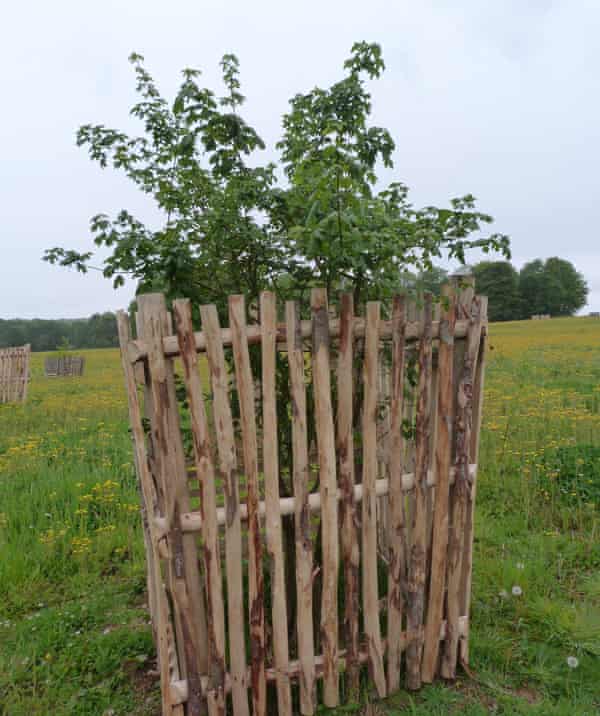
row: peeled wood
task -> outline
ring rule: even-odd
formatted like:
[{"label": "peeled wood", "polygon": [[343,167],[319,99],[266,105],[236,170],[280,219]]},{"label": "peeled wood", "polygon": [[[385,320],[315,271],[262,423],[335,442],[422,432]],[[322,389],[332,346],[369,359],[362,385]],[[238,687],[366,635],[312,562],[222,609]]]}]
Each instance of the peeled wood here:
[{"label": "peeled wood", "polygon": [[179,616],[189,690],[188,711],[191,716],[200,716],[205,708],[200,680],[200,675],[207,670],[207,640],[206,619],[200,586],[200,575],[198,570],[195,537],[182,533],[179,516],[189,510],[189,498],[187,494],[187,481],[173,378],[172,365],[167,365],[162,348],[162,339],[167,328],[168,320],[164,296],[160,294],[146,294],[138,298],[139,316],[144,338],[149,346],[148,359],[154,418],[152,426],[153,437],[157,448],[156,462],[165,503],[165,516],[168,526],[168,543],[171,560],[172,579],[170,585],[172,598]]},{"label": "peeled wood", "polygon": [[457,396],[455,422],[455,461],[456,475],[453,492],[452,519],[448,551],[448,576],[447,613],[448,633],[444,646],[441,669],[444,678],[455,679],[458,653],[459,636],[457,626],[462,600],[461,582],[465,529],[471,496],[471,482],[467,468],[471,445],[473,380],[475,374],[481,334],[481,320],[479,298],[473,297],[473,289],[466,289],[459,302],[467,311],[470,306],[471,320]]},{"label": "peeled wood", "polygon": [[242,539],[237,464],[232,416],[229,398],[229,383],[217,311],[214,305],[200,306],[200,312],[204,333],[206,337],[207,359],[213,398],[212,407],[218,451],[218,471],[224,494],[224,508],[216,510],[218,522],[225,525],[225,545],[229,645],[229,653],[232,699],[235,716],[249,716],[246,654],[242,559]]},{"label": "peeled wood", "polygon": [[209,668],[209,680],[207,696],[209,714],[218,716],[225,713],[224,675],[226,671],[225,656],[225,631],[219,537],[216,510],[215,478],[212,449],[203,397],[203,391],[198,370],[198,360],[193,340],[192,312],[189,300],[179,300],[174,303],[174,312],[191,420],[194,455],[201,494],[200,509],[202,517],[202,551],[204,567],[207,613]]},{"label": "peeled wood", "polygon": [[145,443],[145,438],[135,376],[133,367],[127,359],[127,345],[131,337],[128,314],[120,310],[117,314],[117,322],[127,397],[136,471],[142,496],[142,518],[148,575],[148,597],[156,644],[161,687],[162,713],[166,716],[183,716],[183,706],[171,704],[169,685],[173,679],[179,678],[179,671],[177,667],[171,668],[171,659],[167,637],[169,618],[167,599],[162,582],[160,560],[154,528],[152,477],[149,471]]},{"label": "peeled wood", "polygon": [[414,505],[408,583],[409,600],[407,614],[407,622],[408,630],[418,634],[407,647],[407,685],[409,689],[418,689],[421,685],[421,662],[423,643],[421,628],[423,624],[426,570],[426,485],[430,459],[429,450],[430,443],[429,396],[431,374],[432,352],[431,327],[432,315],[432,297],[428,293],[425,297],[424,308],[423,335],[419,347],[419,371],[416,424],[415,449],[415,482]]},{"label": "peeled wood", "polygon": [[359,691],[359,581],[360,553],[356,521],[356,512],[354,464],[353,409],[353,316],[354,310],[352,294],[343,294],[341,298],[340,319],[340,337],[337,370],[337,450],[339,462],[341,547],[344,575],[344,600],[345,604],[343,628],[347,655],[346,660],[347,686],[351,700],[356,699]]},{"label": "peeled wood", "polygon": [[[472,424],[470,454],[471,459],[478,459],[482,418],[486,352],[487,348],[487,297],[481,296],[479,300],[480,317],[482,324],[480,344],[473,389],[472,407]],[[477,481],[476,471],[471,478],[471,497],[465,526],[464,549],[460,591],[463,599],[460,608],[461,612],[468,616],[470,612],[472,585],[473,551],[475,504]],[[464,664],[468,664],[469,658],[469,631],[460,638],[459,647],[460,659]]]},{"label": "peeled wood", "polygon": [[[200,512],[191,512],[181,515],[182,528],[184,532],[199,532],[202,528],[202,518]],[[295,513],[297,502],[297,498],[293,497],[279,498],[281,515],[290,515]],[[406,473],[401,476],[401,492],[410,494],[414,487],[414,473]],[[321,511],[321,493],[309,493],[307,497],[310,513]],[[389,481],[387,477],[376,480],[376,497],[383,497],[389,493]],[[156,517],[155,522],[159,536],[164,536],[167,530],[166,521]],[[356,484],[354,488],[354,503],[362,502],[363,497],[363,484]],[[217,518],[220,525],[225,524],[227,519],[226,508],[217,508]],[[430,469],[427,476],[427,487],[435,486],[435,472]],[[247,508],[246,504],[240,504],[240,517],[243,521],[247,520]],[[265,501],[259,501],[259,517],[264,517],[266,513]],[[469,473],[472,479],[476,472],[477,465],[471,464],[469,468]],[[455,470],[453,466],[450,471],[450,485],[454,482]],[[338,502],[343,499],[342,491],[338,489],[336,495]]]},{"label": "peeled wood", "polygon": [[260,298],[260,314],[262,334],[262,385],[263,407],[263,464],[265,491],[267,549],[271,564],[271,590],[274,664],[277,674],[276,681],[278,712],[281,716],[291,716],[292,711],[290,681],[287,673],[289,658],[286,594],[281,519],[279,504],[279,474],[276,397],[276,307],[275,294],[268,292],[262,292]]},{"label": "peeled wood", "polygon": [[438,633],[442,622],[446,580],[446,564],[449,522],[449,493],[452,439],[453,403],[453,376],[454,329],[456,320],[456,300],[453,291],[445,288],[442,295],[449,303],[447,308],[442,306],[443,313],[440,326],[440,338],[438,356],[438,383],[437,436],[435,453],[436,469],[436,483],[435,508],[433,516],[429,599],[427,612],[422,669],[422,678],[425,683],[430,683],[435,676],[439,653],[439,640],[434,637]]},{"label": "peeled wood", "polygon": [[245,474],[247,487],[248,539],[249,603],[251,667],[251,680],[250,685],[254,716],[264,716],[266,709],[264,593],[263,556],[258,508],[259,498],[257,440],[256,420],[254,406],[254,390],[246,333],[245,301],[243,296],[229,296],[229,313],[237,387],[240,409]]},{"label": "peeled wood", "polygon": [[[138,340],[131,341],[128,346],[128,353],[130,361],[135,362],[146,359],[148,349],[144,340],[138,337]],[[418,340],[422,332],[422,324],[410,317],[406,325],[405,336],[407,341],[413,341]],[[175,357],[179,355],[179,349],[176,336],[165,336],[163,340],[163,348],[166,357]],[[247,344],[258,344],[261,340],[260,325],[248,325],[244,334]],[[365,319],[356,316],[353,320],[353,333],[356,338],[363,338],[365,334]],[[197,352],[202,352],[206,350],[206,338],[203,332],[196,332],[194,337]],[[380,338],[389,339],[392,333],[392,321],[382,321],[380,325]],[[340,323],[338,319],[329,319],[330,339],[338,338],[340,334]],[[455,337],[465,337],[468,326],[468,320],[457,320]],[[286,324],[277,324],[277,344],[281,347],[286,341]],[[302,338],[312,338],[312,321],[301,321],[301,332]],[[222,328],[222,345],[227,346],[232,345],[232,337],[231,328]],[[439,323],[432,323],[432,337],[437,339],[439,332]]]},{"label": "peeled wood", "polygon": [[377,382],[378,363],[380,303],[376,302],[368,302],[365,344],[364,380],[363,433],[363,499],[362,503],[363,601],[364,627],[369,657],[369,671],[380,697],[384,697],[386,693],[386,686],[379,618],[378,571],[375,482],[377,473]]},{"label": "peeled wood", "polygon": [[306,716],[312,716],[315,710],[315,659],[314,652],[312,584],[313,554],[308,493],[309,465],[308,456],[304,354],[299,317],[299,305],[294,302],[286,302],[286,313],[288,354],[292,413],[293,486],[294,490],[293,507],[295,522],[296,583],[297,595],[297,629],[300,696],[300,712]]},{"label": "peeled wood", "polygon": [[338,686],[339,676],[337,656],[338,648],[338,596],[337,592],[339,567],[338,540],[338,522],[335,442],[331,396],[330,373],[330,345],[327,295],[324,289],[314,288],[311,293],[311,303],[313,327],[313,377],[317,435],[321,501],[322,557],[322,583],[321,638],[324,659],[323,692],[325,705],[331,708],[338,706]]},{"label": "peeled wood", "polygon": [[406,318],[406,310],[403,298],[396,296],[393,303],[392,358],[391,423],[389,467],[389,521],[388,552],[389,556],[387,653],[387,684],[389,693],[396,691],[400,684],[402,619],[405,594],[407,590],[406,575],[407,546],[406,541],[406,520],[402,482],[404,440],[402,431],[404,394],[405,348],[404,334]]}]

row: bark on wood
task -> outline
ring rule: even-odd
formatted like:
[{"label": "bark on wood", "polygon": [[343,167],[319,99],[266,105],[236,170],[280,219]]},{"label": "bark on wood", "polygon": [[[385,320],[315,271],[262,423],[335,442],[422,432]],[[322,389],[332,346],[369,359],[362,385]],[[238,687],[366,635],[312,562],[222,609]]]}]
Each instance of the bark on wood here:
[{"label": "bark on wood", "polygon": [[254,716],[264,716],[266,708],[264,596],[263,554],[258,507],[259,499],[257,440],[256,420],[254,406],[254,388],[251,370],[246,332],[245,302],[243,296],[229,296],[229,314],[241,420],[245,475],[247,488],[248,530],[249,607],[251,666],[251,681],[250,685]]},{"label": "bark on wood", "polygon": [[279,500],[279,475],[276,398],[276,307],[275,294],[268,292],[263,292],[260,297],[260,314],[262,333],[263,454],[263,465],[265,488],[266,526],[266,538],[271,567],[271,590],[274,663],[277,674],[276,686],[277,692],[278,713],[282,716],[291,716],[292,711],[290,681],[288,673],[289,652],[285,578],[281,520]]},{"label": "bark on wood", "polygon": [[346,661],[347,687],[350,701],[357,700],[359,693],[359,581],[360,553],[358,535],[356,525],[356,507],[354,495],[354,486],[353,387],[353,316],[354,310],[352,294],[343,294],[341,298],[339,354],[337,369],[337,448],[339,463],[339,481],[341,494],[340,511],[341,539],[341,548],[344,573],[344,617],[343,626],[347,657]]},{"label": "bark on wood", "polygon": [[455,420],[455,462],[456,474],[452,497],[452,518],[448,550],[447,636],[444,645],[441,668],[442,677],[451,679],[455,678],[458,653],[459,634],[457,626],[463,601],[461,593],[461,582],[465,529],[471,496],[471,483],[468,467],[471,443],[473,378],[475,373],[481,333],[480,303],[478,298],[473,298],[473,289],[469,288],[464,291],[459,300],[460,310],[470,312],[471,316],[464,357],[457,394]]},{"label": "bark on wood", "polygon": [[228,614],[230,669],[233,707],[236,716],[249,716],[246,655],[244,603],[243,595],[242,540],[237,463],[232,415],[229,398],[229,378],[226,366],[217,311],[214,305],[200,307],[203,331],[206,337],[208,366],[213,398],[213,415],[218,451],[218,471],[224,494],[223,524],[225,524],[225,548],[228,597],[227,602]]},{"label": "bark on wood", "polygon": [[436,637],[439,631],[442,620],[446,581],[446,563],[448,540],[449,516],[449,497],[453,412],[453,368],[454,330],[456,318],[456,300],[453,290],[448,287],[443,291],[443,299],[448,302],[447,307],[443,303],[438,358],[438,384],[437,437],[435,453],[436,470],[435,507],[433,519],[431,559],[431,576],[425,632],[425,638],[422,669],[422,678],[425,683],[430,683],[436,674],[439,652],[439,641]]},{"label": "bark on wood", "polygon": [[308,456],[306,405],[305,370],[303,343],[300,331],[299,306],[296,302],[286,302],[287,339],[292,413],[293,485],[294,493],[297,608],[297,630],[299,665],[300,711],[304,716],[312,716],[315,710],[315,658],[314,654],[312,586],[313,554],[308,496],[309,465]]},{"label": "bark on wood", "polygon": [[209,680],[207,696],[209,714],[216,716],[225,715],[224,679],[226,670],[225,657],[225,630],[219,537],[216,508],[215,473],[213,461],[213,454],[203,396],[203,391],[198,370],[198,360],[194,344],[191,305],[188,299],[174,302],[174,313],[190,413],[195,464],[201,492],[200,510],[202,518],[202,550],[204,567],[208,632]]},{"label": "bark on wood", "polygon": [[363,448],[363,498],[362,505],[363,601],[364,627],[369,657],[369,671],[380,698],[386,695],[386,686],[379,616],[377,535],[375,482],[377,477],[377,414],[378,402],[377,388],[378,382],[377,377],[379,361],[379,332],[380,304],[376,302],[367,302],[364,372]]},{"label": "bark on wood", "polygon": [[430,460],[429,449],[429,438],[430,424],[428,411],[431,370],[432,345],[431,340],[432,302],[431,295],[426,295],[424,304],[423,333],[419,348],[419,369],[415,444],[415,479],[414,512],[412,516],[412,526],[408,589],[409,593],[407,620],[408,630],[415,635],[407,649],[407,685],[409,689],[418,689],[421,685],[421,663],[423,640],[422,634],[426,572],[426,486]]},{"label": "bark on wood", "polygon": [[389,467],[389,533],[388,537],[389,553],[387,662],[388,674],[388,690],[391,694],[399,688],[402,650],[401,646],[402,618],[407,590],[406,562],[407,558],[405,500],[402,485],[404,442],[403,431],[403,422],[405,355],[405,343],[404,334],[406,315],[404,300],[397,295],[393,302],[392,361],[391,423]]},{"label": "bark on wood", "polygon": [[149,345],[148,358],[154,417],[152,428],[153,439],[157,447],[156,461],[165,503],[165,517],[169,529],[167,538],[170,560],[172,597],[179,615],[187,678],[190,689],[188,708],[189,714],[195,716],[204,712],[205,706],[199,677],[207,671],[207,635],[206,620],[197,561],[195,537],[182,533],[179,516],[189,510],[189,497],[187,491],[187,481],[173,377],[172,365],[167,363],[163,351],[163,337],[166,332],[168,319],[164,297],[160,294],[149,294],[138,297],[139,316],[144,338]]},{"label": "bark on wood", "polygon": [[322,572],[321,637],[324,659],[324,704],[331,708],[337,706],[339,697],[338,689],[339,673],[337,660],[338,642],[338,596],[337,592],[339,564],[338,545],[338,524],[335,442],[331,397],[330,370],[330,345],[328,312],[326,292],[322,289],[312,289],[311,301],[313,328],[313,374],[319,465],[322,520]]}]

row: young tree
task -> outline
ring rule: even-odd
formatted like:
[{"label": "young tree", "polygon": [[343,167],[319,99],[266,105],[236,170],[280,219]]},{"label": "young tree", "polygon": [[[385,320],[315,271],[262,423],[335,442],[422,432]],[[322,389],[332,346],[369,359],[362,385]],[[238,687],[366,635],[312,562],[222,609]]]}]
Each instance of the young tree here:
[{"label": "young tree", "polygon": [[[144,135],[135,137],[101,125],[83,125],[77,134],[77,144],[87,147],[91,160],[123,171],[139,188],[153,198],[165,219],[160,229],[152,229],[125,209],[112,218],[100,213],[90,221],[94,243],[112,250],[101,270],[119,287],[127,276],[138,282],[138,291],[158,288],[170,295],[188,296],[196,302],[215,302],[222,307],[228,294],[244,292],[253,306],[261,289],[270,287],[285,295],[303,295],[313,283],[354,291],[357,306],[368,297],[383,297],[399,289],[402,270],[429,271],[434,259],[443,255],[464,262],[466,250],[475,247],[508,255],[508,237],[498,234],[472,239],[492,217],[477,211],[471,194],[451,201],[449,208],[426,207],[416,210],[408,201],[408,189],[398,181],[378,190],[377,166],[392,167],[393,140],[386,129],[369,125],[371,101],[364,79],[379,77],[385,67],[378,44],[356,43],[344,65],[345,77],[330,87],[295,96],[283,121],[284,133],[278,145],[287,182],[280,182],[274,164],[257,162],[256,152],[265,147],[257,132],[238,114],[245,99],[240,92],[237,58],[226,54],[221,62],[226,95],[218,99],[213,91],[198,84],[199,72],[186,68],[180,88],[171,105],[161,96],[140,55],[131,55],[140,100],[130,112],[143,123]],[[45,260],[87,272],[93,255],[57,247],[46,251]]]},{"label": "young tree", "polygon": [[491,321],[504,321],[517,320],[521,318],[521,303],[519,291],[519,274],[509,262],[497,262],[485,261],[477,264],[472,268],[478,293],[489,297],[488,316]]}]

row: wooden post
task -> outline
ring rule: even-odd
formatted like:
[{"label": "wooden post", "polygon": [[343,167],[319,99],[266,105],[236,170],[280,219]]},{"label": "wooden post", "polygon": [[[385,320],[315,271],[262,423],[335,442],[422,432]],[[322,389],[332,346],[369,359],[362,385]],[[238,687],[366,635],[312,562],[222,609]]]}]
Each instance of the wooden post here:
[{"label": "wooden post", "polygon": [[471,482],[468,469],[471,444],[473,377],[474,378],[481,333],[480,299],[473,297],[473,288],[467,288],[460,297],[459,304],[461,311],[470,313],[470,321],[456,401],[455,428],[455,479],[452,504],[452,522],[449,536],[448,559],[447,630],[442,660],[441,671],[444,678],[455,679],[459,638],[458,623],[461,607],[464,602],[461,592],[461,580],[464,546],[465,528],[471,495]]},{"label": "wooden post", "polygon": [[453,377],[452,379],[456,296],[451,287],[445,286],[442,295],[442,310],[438,359],[438,386],[437,439],[435,451],[436,470],[435,507],[433,518],[431,561],[431,576],[425,632],[425,638],[422,668],[422,678],[425,683],[429,683],[433,680],[437,667],[440,643],[439,636],[442,620],[446,581],[446,561],[449,521],[448,517],[449,501],[449,487],[451,460],[453,408]]},{"label": "wooden post", "polygon": [[180,514],[189,511],[189,496],[172,370],[165,359],[162,339],[166,332],[167,314],[164,296],[160,294],[147,294],[138,297],[139,316],[144,338],[148,345],[148,360],[155,421],[152,426],[153,438],[158,447],[156,460],[165,501],[165,519],[168,526],[167,541],[173,576],[172,596],[181,619],[188,686],[188,713],[192,716],[200,715],[204,710],[201,675],[207,673],[207,629],[198,568],[195,539],[193,535],[183,533],[180,522]]},{"label": "wooden post", "polygon": [[156,644],[161,685],[162,713],[166,716],[183,716],[183,705],[172,705],[170,697],[170,683],[173,678],[179,679],[178,668],[173,669],[169,652],[167,635],[169,615],[167,602],[162,581],[160,561],[154,524],[154,502],[152,486],[152,477],[149,471],[145,443],[145,438],[134,370],[128,358],[127,346],[131,338],[130,334],[129,317],[124,311],[118,311],[117,319],[122,365],[124,373],[134,454],[134,461],[142,498],[142,520],[148,575],[147,581],[149,604]]},{"label": "wooden post", "polygon": [[229,656],[233,706],[235,716],[249,716],[245,634],[242,539],[237,464],[233,424],[229,395],[228,371],[225,362],[221,332],[217,311],[214,305],[200,307],[203,331],[206,337],[206,348],[213,398],[213,414],[219,458],[218,468],[224,494],[226,570],[228,597]]},{"label": "wooden post", "polygon": [[341,543],[342,559],[344,571],[344,637],[347,655],[346,660],[346,670],[348,681],[349,700],[357,700],[359,693],[359,582],[360,554],[356,523],[356,507],[354,497],[354,446],[353,423],[353,325],[354,314],[353,297],[350,293],[341,295],[340,332],[337,377],[337,451],[339,459],[339,480],[342,497],[340,504]]},{"label": "wooden post", "polygon": [[253,716],[264,716],[266,708],[264,599],[263,550],[260,531],[257,439],[256,420],[254,406],[254,388],[249,356],[246,328],[245,301],[243,296],[229,296],[229,315],[242,429],[242,438],[244,457],[244,464],[247,487],[249,579],[249,603],[251,666],[251,692],[253,707]]},{"label": "wooden post", "polygon": [[418,689],[421,685],[421,663],[423,640],[422,630],[423,626],[426,567],[426,503],[427,475],[430,459],[429,451],[430,441],[429,399],[432,353],[432,301],[431,294],[425,295],[423,331],[419,347],[419,371],[416,425],[415,482],[414,508],[408,582],[409,598],[407,621],[409,640],[407,651],[407,685],[409,689]]},{"label": "wooden post", "polygon": [[331,708],[338,706],[338,689],[339,674],[338,667],[338,596],[337,592],[339,564],[338,545],[338,527],[335,440],[331,399],[329,322],[326,290],[314,287],[311,293],[311,302],[313,326],[313,376],[320,478],[322,541],[322,579],[321,642],[323,646],[323,656],[324,704]]},{"label": "wooden post", "polygon": [[270,292],[262,292],[260,298],[260,314],[262,333],[263,448],[263,467],[265,484],[266,530],[267,547],[271,564],[271,589],[274,662],[277,674],[276,686],[277,690],[278,712],[280,716],[292,716],[291,692],[288,670],[289,655],[286,593],[279,494],[279,476],[276,391],[276,342],[277,320],[275,295]]},{"label": "wooden post", "polygon": [[209,715],[220,716],[225,714],[225,628],[219,539],[213,455],[203,397],[203,391],[198,370],[198,361],[194,343],[191,304],[188,300],[178,300],[173,306],[191,420],[195,464],[201,492],[200,509],[202,517],[202,534],[208,630],[209,682],[207,696]]},{"label": "wooden post", "polygon": [[406,307],[403,298],[396,296],[393,301],[391,421],[389,485],[389,538],[388,623],[387,638],[388,693],[393,693],[399,688],[402,647],[402,620],[404,601],[404,596],[407,592],[407,581],[406,565],[407,559],[405,497],[402,490],[403,458],[404,447],[403,424],[405,353],[405,337]]},{"label": "wooden post", "polygon": [[312,581],[313,555],[308,494],[309,463],[308,456],[304,352],[300,324],[299,305],[294,302],[286,302],[287,341],[290,382],[290,395],[292,407],[292,436],[296,563],[297,623],[298,652],[300,668],[300,711],[305,716],[313,716],[315,709],[315,659],[314,654]]},{"label": "wooden post", "polygon": [[[480,437],[482,420],[484,380],[485,376],[485,363],[487,347],[487,297],[481,295],[479,308],[482,325],[482,330],[473,389],[472,407],[472,422],[473,428],[471,434],[470,461],[478,466]],[[468,513],[465,528],[463,567],[460,590],[463,597],[461,612],[467,619],[467,626],[470,622],[470,607],[472,595],[472,574],[475,504],[477,481],[477,470],[472,481]],[[460,652],[460,660],[466,665],[469,661],[469,651],[468,647],[469,635],[468,627],[459,644]]]},{"label": "wooden post", "polygon": [[364,373],[363,445],[363,497],[362,504],[363,600],[364,622],[369,658],[369,670],[380,697],[385,697],[386,687],[379,616],[377,534],[376,519],[376,501],[375,486],[377,474],[377,380],[379,357],[379,334],[380,304],[376,302],[367,302]]}]

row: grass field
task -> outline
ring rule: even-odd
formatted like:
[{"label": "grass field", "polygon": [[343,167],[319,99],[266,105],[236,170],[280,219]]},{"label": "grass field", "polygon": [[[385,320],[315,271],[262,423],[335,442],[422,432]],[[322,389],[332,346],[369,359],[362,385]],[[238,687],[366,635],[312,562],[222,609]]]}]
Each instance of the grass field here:
[{"label": "grass field", "polygon": [[[433,685],[417,695],[399,694],[373,711],[390,714],[522,714],[586,716],[600,713],[600,321],[592,318],[493,324],[487,376],[479,477],[471,651],[472,673],[451,686]],[[139,526],[138,501],[118,351],[86,351],[86,375],[81,379],[44,379],[41,354],[34,355],[29,401],[23,406],[0,406],[0,712],[8,716],[129,714],[141,716],[159,713],[152,643],[145,606],[143,549]]]}]

